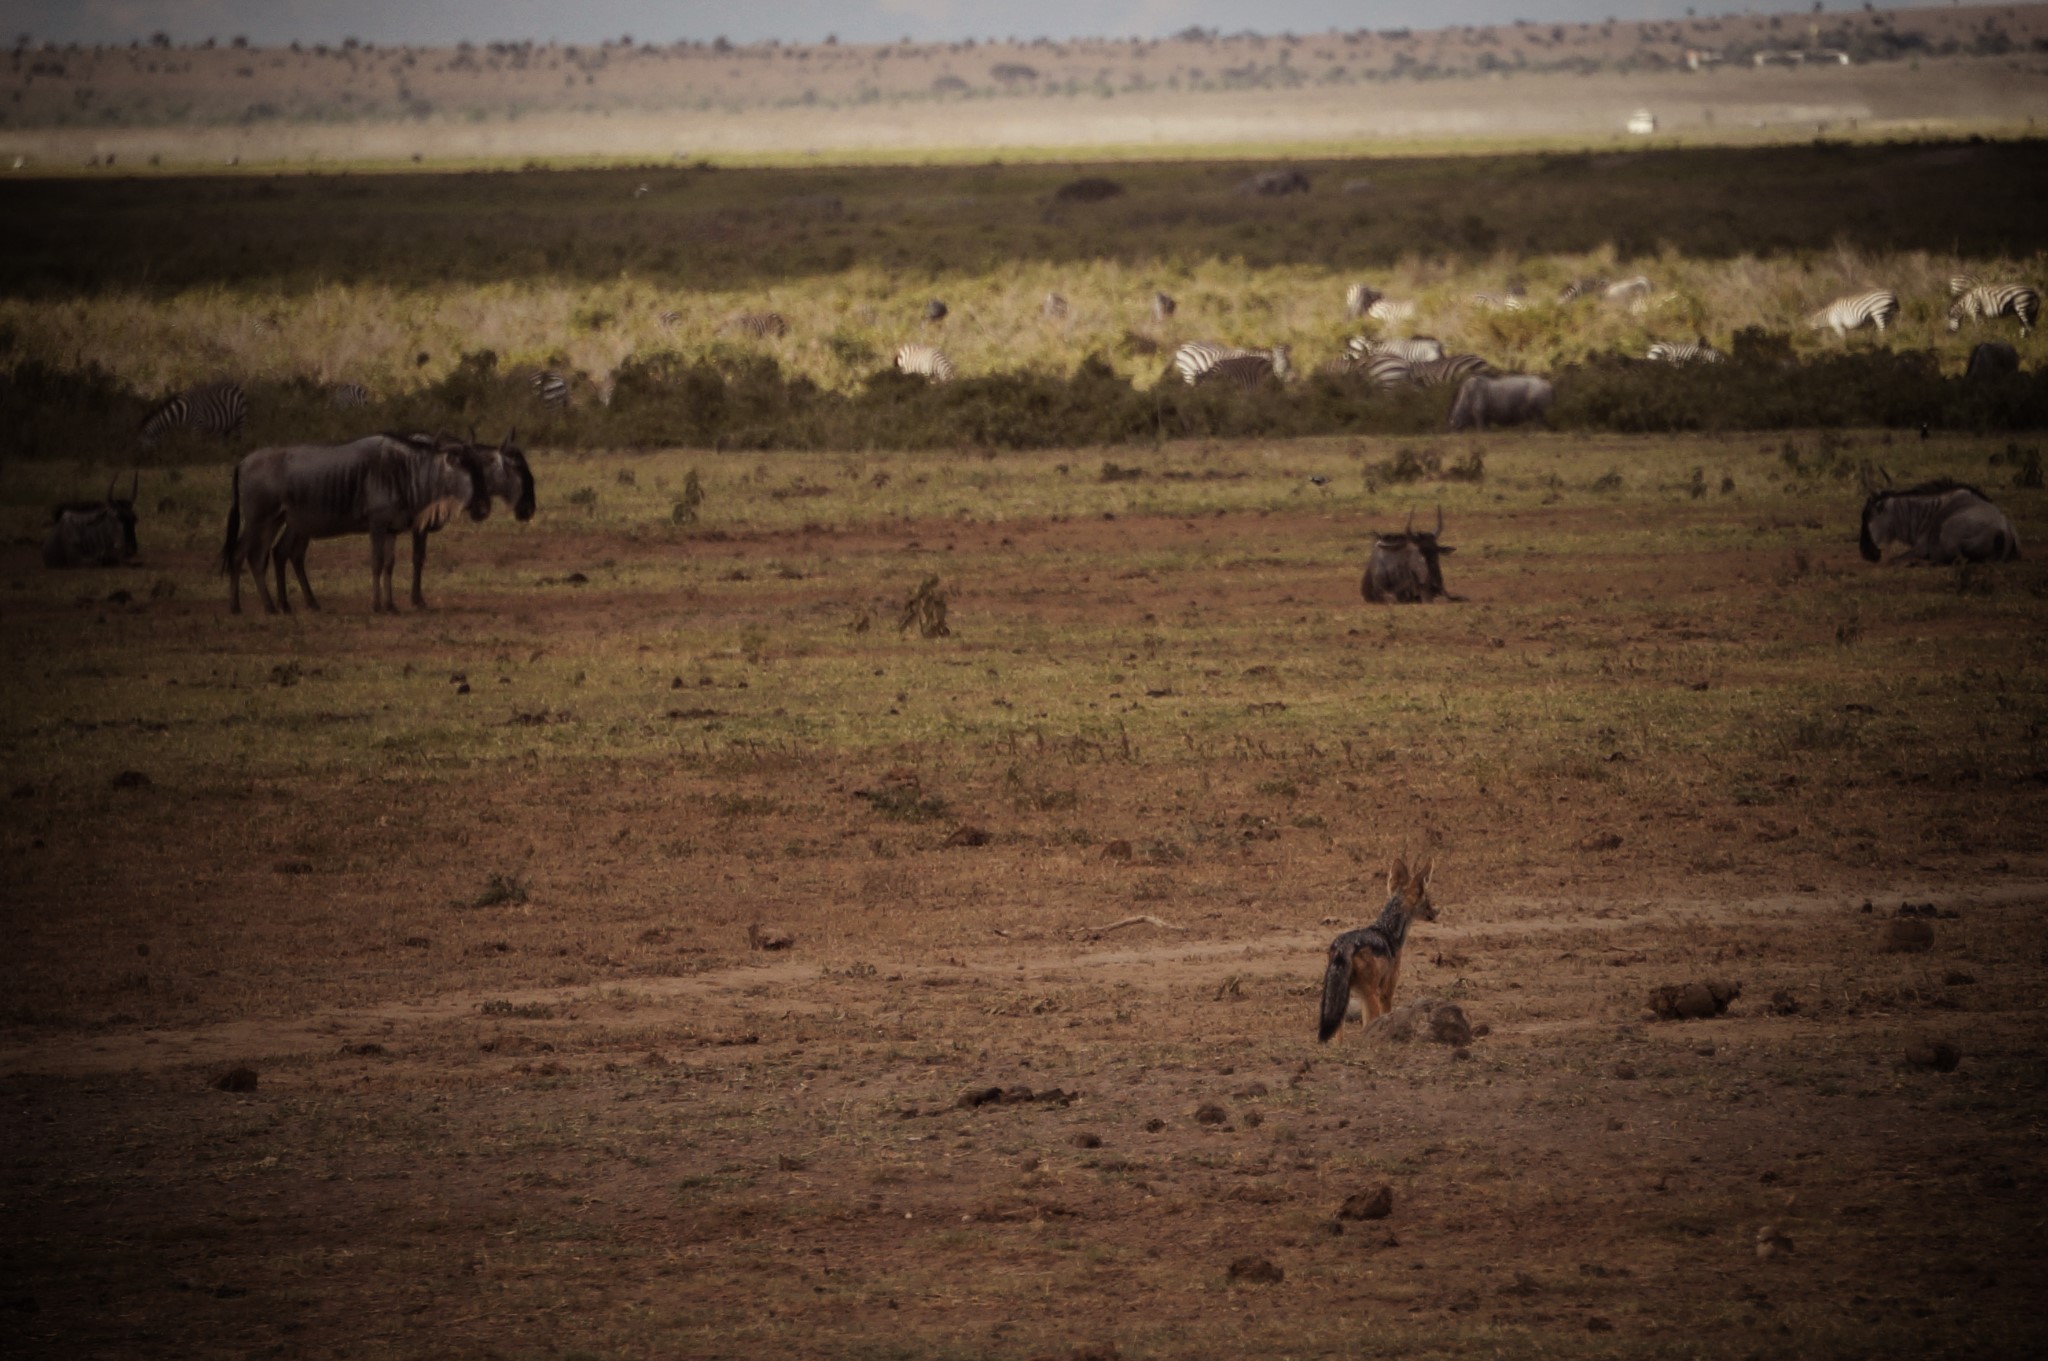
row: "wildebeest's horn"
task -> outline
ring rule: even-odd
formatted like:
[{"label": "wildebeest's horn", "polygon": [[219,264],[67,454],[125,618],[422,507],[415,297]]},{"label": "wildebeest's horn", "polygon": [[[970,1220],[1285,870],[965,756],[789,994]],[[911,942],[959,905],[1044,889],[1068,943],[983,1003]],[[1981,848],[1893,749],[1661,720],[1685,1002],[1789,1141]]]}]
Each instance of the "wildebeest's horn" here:
[{"label": "wildebeest's horn", "polygon": [[469,443],[473,445],[478,442],[476,426],[472,424],[469,429]]},{"label": "wildebeest's horn", "polygon": [[114,501],[116,487],[118,480],[118,471],[111,476],[108,488],[104,499],[109,502]]},{"label": "wildebeest's horn", "polygon": [[1410,516],[1404,529],[1403,534],[1412,534],[1413,530],[1414,510],[1411,508]]},{"label": "wildebeest's horn", "polygon": [[501,449],[513,446],[516,442],[516,428],[510,428],[500,447]]}]

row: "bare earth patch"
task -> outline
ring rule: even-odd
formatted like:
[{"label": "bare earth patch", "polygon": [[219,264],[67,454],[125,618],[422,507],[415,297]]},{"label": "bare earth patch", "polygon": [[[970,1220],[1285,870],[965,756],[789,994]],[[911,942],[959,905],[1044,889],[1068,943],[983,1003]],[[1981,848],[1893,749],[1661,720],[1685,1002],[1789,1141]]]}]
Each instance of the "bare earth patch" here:
[{"label": "bare earth patch", "polygon": [[[203,543],[151,550],[176,592],[123,608],[7,548],[10,781],[0,824],[6,879],[4,1324],[10,1355],[1354,1356],[2025,1355],[2041,1348],[2042,1005],[2048,955],[2042,569],[2028,561],[1990,581],[1865,567],[1854,555],[1853,487],[1792,476],[1755,440],[1602,446],[1538,437],[1489,443],[1483,487],[1402,488],[1373,503],[1301,490],[1316,469],[1356,489],[1358,450],[1164,449],[1151,463],[1245,460],[1245,480],[1183,484],[1240,503],[1033,514],[1066,483],[1054,457],[896,459],[897,483],[999,466],[981,512],[756,526],[714,538],[563,512],[441,536],[427,613],[370,618],[354,552],[318,555],[326,614],[228,619]],[[1462,1042],[1313,1034],[1326,943],[1379,910],[1386,859],[1428,848],[1440,918],[1411,933],[1396,1001],[1463,1018]],[[1450,499],[1457,605],[1368,610],[1356,582],[1371,527],[1441,493]],[[945,639],[888,627],[909,592],[934,572],[952,589]],[[1704,501],[1659,486],[1702,461],[1745,491]],[[634,455],[641,482],[727,466],[710,455]],[[543,478],[612,486],[616,458],[554,459]],[[1621,448],[1631,480],[1616,497],[1584,490]],[[1969,447],[1914,442],[1913,455],[1963,468]],[[706,507],[732,514],[741,492],[720,474]],[[2020,523],[2039,525],[2039,492],[2009,497]]]}]

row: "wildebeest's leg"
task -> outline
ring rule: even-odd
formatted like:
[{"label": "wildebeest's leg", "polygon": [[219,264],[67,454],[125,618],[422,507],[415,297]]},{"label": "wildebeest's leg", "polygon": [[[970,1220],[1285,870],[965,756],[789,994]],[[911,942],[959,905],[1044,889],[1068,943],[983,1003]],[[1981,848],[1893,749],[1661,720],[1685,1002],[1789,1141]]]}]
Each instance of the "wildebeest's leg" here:
[{"label": "wildebeest's leg", "polygon": [[423,597],[422,584],[423,569],[427,546],[427,531],[416,528],[412,531],[412,577],[411,600],[414,607],[420,609],[426,608],[426,603]]},{"label": "wildebeest's leg", "polygon": [[372,603],[373,613],[382,613],[387,607],[385,603],[388,590],[389,563],[393,557],[389,535],[384,530],[372,528],[370,539],[370,548],[372,571]]},{"label": "wildebeest's leg", "polygon": [[279,523],[275,517],[257,518],[252,516],[245,527],[245,547],[244,556],[250,568],[266,614],[278,613],[276,602],[271,595],[267,578],[271,565],[270,559],[280,533]]},{"label": "wildebeest's leg", "polygon": [[[309,537],[293,535],[289,556],[292,569],[301,589],[307,609],[317,611],[320,607],[306,572],[305,564],[311,541]],[[282,566],[279,570],[279,589],[281,598],[284,593]]]}]

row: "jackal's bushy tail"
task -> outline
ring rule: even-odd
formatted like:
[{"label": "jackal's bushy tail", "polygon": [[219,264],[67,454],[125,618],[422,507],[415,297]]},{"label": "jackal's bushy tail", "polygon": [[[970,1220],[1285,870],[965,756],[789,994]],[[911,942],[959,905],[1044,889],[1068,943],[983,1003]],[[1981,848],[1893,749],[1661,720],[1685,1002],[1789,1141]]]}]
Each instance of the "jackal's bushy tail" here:
[{"label": "jackal's bushy tail", "polygon": [[1341,1027],[1349,1006],[1351,967],[1357,944],[1351,937],[1354,933],[1348,933],[1333,942],[1323,984],[1318,1039],[1325,1043],[1334,1036]]}]

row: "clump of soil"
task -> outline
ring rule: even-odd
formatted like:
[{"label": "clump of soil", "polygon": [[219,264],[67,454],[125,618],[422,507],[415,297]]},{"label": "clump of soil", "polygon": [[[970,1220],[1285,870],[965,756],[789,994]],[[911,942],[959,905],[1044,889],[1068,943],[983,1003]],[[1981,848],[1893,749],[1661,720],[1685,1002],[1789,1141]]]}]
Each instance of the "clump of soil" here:
[{"label": "clump of soil", "polygon": [[1725,1014],[1729,1004],[1742,993],[1740,983],[1717,980],[1707,980],[1659,986],[1650,993],[1649,1004],[1659,1019],[1671,1020],[1704,1019]]}]

